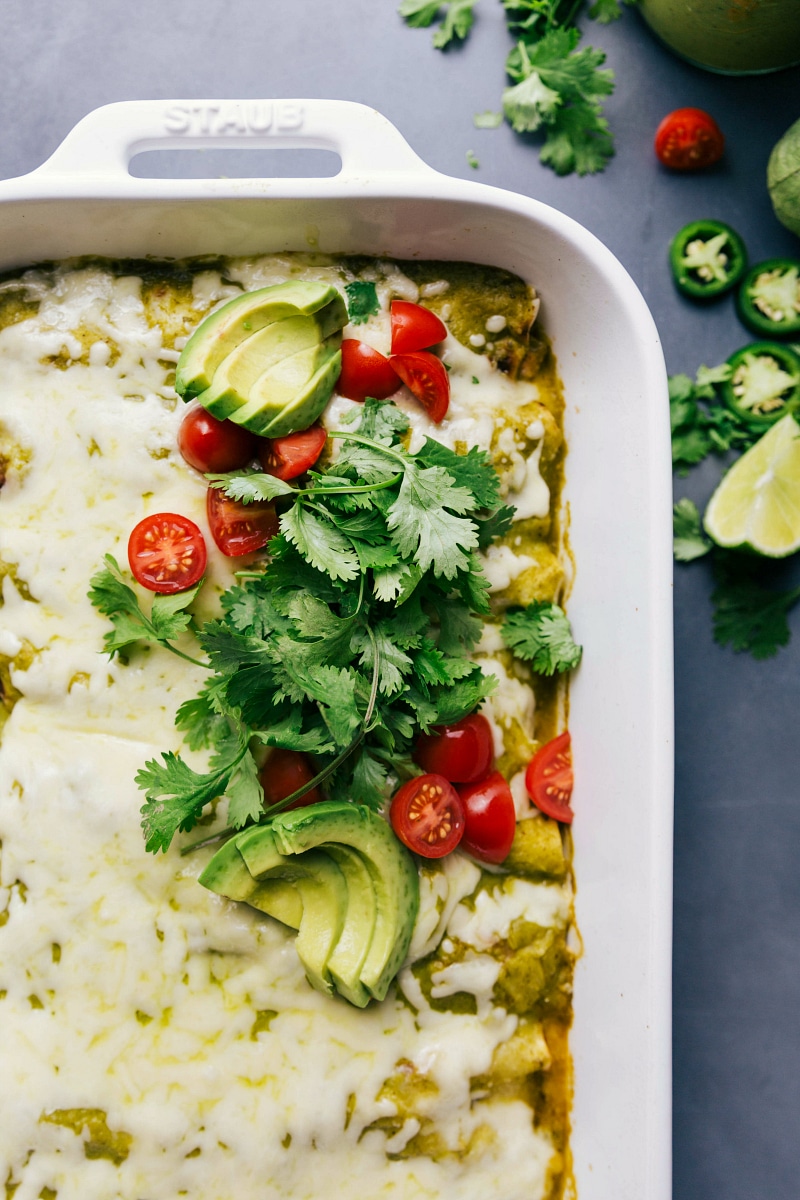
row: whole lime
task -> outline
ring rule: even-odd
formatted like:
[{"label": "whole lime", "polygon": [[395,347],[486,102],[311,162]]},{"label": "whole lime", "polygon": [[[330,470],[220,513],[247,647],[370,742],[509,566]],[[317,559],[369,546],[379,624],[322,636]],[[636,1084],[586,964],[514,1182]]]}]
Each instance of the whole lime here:
[{"label": "whole lime", "polygon": [[787,131],[774,147],[769,158],[767,170],[767,185],[775,213],[779,221],[796,234],[800,236],[800,120],[797,120]]}]

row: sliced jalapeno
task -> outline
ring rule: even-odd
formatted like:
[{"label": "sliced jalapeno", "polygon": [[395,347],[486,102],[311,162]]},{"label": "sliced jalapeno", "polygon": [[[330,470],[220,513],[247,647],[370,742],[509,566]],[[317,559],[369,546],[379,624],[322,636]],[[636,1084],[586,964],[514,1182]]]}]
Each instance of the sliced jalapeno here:
[{"label": "sliced jalapeno", "polygon": [[735,286],[745,271],[747,262],[746,249],[740,236],[728,225],[713,219],[691,222],[680,230],[672,240],[669,252],[671,266],[677,287],[683,294],[698,300],[711,299],[726,292]]},{"label": "sliced jalapeno", "polygon": [[727,361],[731,369],[730,377],[722,384],[722,393],[726,404],[743,423],[755,430],[764,430],[789,412],[796,412],[800,406],[800,356],[788,347],[777,343],[762,341],[752,343],[735,352]]},{"label": "sliced jalapeno", "polygon": [[794,337],[800,333],[800,261],[786,258],[777,258],[764,261],[752,267],[742,281],[737,297],[737,306],[741,320],[752,332],[772,338]]}]

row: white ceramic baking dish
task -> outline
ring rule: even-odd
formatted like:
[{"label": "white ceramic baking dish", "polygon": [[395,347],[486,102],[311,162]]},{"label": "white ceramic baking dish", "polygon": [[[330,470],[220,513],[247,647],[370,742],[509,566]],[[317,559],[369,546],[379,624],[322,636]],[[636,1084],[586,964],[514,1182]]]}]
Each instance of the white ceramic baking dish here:
[{"label": "white ceramic baking dish", "polygon": [[[577,915],[584,947],[576,975],[572,1046],[575,1068],[573,1155],[579,1200],[668,1200],[670,1188],[670,1029],[672,781],[671,484],[665,371],[654,323],[634,283],[609,251],[577,223],[533,199],[437,174],[416,156],[393,126],[372,109],[341,101],[195,101],[110,104],[84,118],[43,166],[25,177],[0,182],[0,268],[82,254],[158,257],[299,250],[477,261],[511,269],[535,285],[543,297],[541,318],[556,350],[567,402],[569,540],[577,568],[568,610],[585,656],[572,684],[570,709],[575,765]],[[129,160],[145,149],[221,147],[316,147],[339,153],[343,167],[337,176],[319,179],[143,179],[130,176]]]}]

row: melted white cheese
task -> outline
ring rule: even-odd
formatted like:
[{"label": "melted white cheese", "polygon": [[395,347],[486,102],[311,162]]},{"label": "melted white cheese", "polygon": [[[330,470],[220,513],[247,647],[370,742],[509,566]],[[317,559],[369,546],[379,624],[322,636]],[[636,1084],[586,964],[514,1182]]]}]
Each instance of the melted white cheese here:
[{"label": "melted white cheese", "polygon": [[[313,1200],[335,1189],[341,1196],[529,1200],[542,1194],[553,1147],[524,1104],[472,1098],[469,1079],[487,1072],[496,1049],[514,1033],[517,1019],[490,1005],[497,962],[480,952],[437,973],[439,995],[467,988],[479,998],[479,1016],[434,1012],[406,969],[400,983],[417,1014],[398,996],[363,1012],[310,990],[286,929],[197,886],[200,861],[143,853],[135,772],[146,760],[181,743],[172,725],[177,705],[197,692],[203,673],[156,648],[110,662],[101,650],[105,623],[86,598],[89,579],[110,551],[124,564],[127,533],[146,513],[173,509],[204,525],[206,482],[186,466],[174,447],[181,413],[168,374],[175,359],[145,319],[138,280],[91,269],[58,277],[54,287],[31,274],[28,293],[42,300],[38,316],[0,331],[0,418],[9,437],[32,454],[24,475],[10,474],[2,493],[2,554],[32,590],[29,601],[5,578],[0,619],[0,652],[14,656],[26,642],[38,651],[31,666],[12,671],[21,694],[0,745],[0,913],[0,1060],[3,1064],[0,1164],[18,1200],[31,1200],[50,1188],[62,1200],[171,1200],[182,1194],[205,1200]],[[477,866],[455,854],[426,882],[411,958],[431,952],[447,930],[481,952],[520,914],[543,924],[565,921],[566,890],[520,882],[464,904],[481,879]],[[432,427],[413,409],[414,438],[430,434],[489,448],[495,414],[536,394],[531,385],[515,389],[481,358],[449,344],[454,400],[447,428]],[[379,1092],[402,1059],[434,1083],[419,1104],[418,1119],[431,1119],[452,1156],[395,1158],[421,1127],[416,1117],[392,1135],[369,1126],[397,1110]],[[110,1130],[131,1135],[123,1161],[86,1156],[88,1133],[40,1121],[47,1112],[82,1108],[103,1110]],[[289,276],[286,258],[236,263],[230,276],[253,288]],[[235,291],[208,271],[195,280],[194,301],[200,313]],[[227,586],[231,565],[209,545],[211,586]],[[515,681],[504,678],[495,713],[521,709]],[[417,292],[394,273],[379,288],[415,298]],[[98,332],[85,363],[76,330],[83,325]],[[342,283],[338,269],[319,267],[303,275]],[[42,360],[60,353],[73,361],[63,371]]]}]

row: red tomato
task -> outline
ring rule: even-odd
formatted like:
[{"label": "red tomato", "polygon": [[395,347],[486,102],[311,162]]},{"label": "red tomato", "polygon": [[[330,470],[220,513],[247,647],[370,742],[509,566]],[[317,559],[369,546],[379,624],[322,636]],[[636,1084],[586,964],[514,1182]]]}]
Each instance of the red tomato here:
[{"label": "red tomato", "polygon": [[401,300],[392,300],[391,305],[391,354],[402,354],[427,349],[444,340],[447,335],[446,326],[437,315],[421,305]]},{"label": "red tomato", "polygon": [[207,515],[211,534],[219,550],[228,557],[242,556],[263,548],[278,531],[278,519],[273,502],[258,501],[247,504],[229,498],[220,489],[209,487],[207,495]]},{"label": "red tomato", "polygon": [[669,113],[659,124],[655,137],[655,153],[662,164],[674,170],[694,170],[712,165],[722,157],[724,149],[724,136],[716,122],[708,113],[696,108],[682,108]]},{"label": "red tomato", "polygon": [[318,423],[305,430],[274,439],[264,439],[258,453],[258,457],[265,472],[285,481],[291,480],[302,474],[315,464],[321,453],[327,438],[326,430]]},{"label": "red tomato", "polygon": [[407,781],[394,795],[390,809],[390,821],[397,836],[409,849],[426,858],[439,858],[451,852],[461,840],[464,829],[464,815],[460,799],[454,788],[442,775],[426,774]]},{"label": "red tomato", "polygon": [[571,752],[571,740],[569,732],[565,731],[544,745],[536,752],[527,769],[525,782],[528,793],[534,804],[545,814],[563,823],[571,824],[574,817],[570,804],[574,781]]},{"label": "red tomato", "polygon": [[195,585],[203,576],[207,560],[206,548],[202,533],[196,524],[187,518],[174,513],[159,513],[145,518],[136,525],[130,535],[128,545],[128,559],[131,570],[137,582],[150,590],[163,594],[170,594],[184,591]]},{"label": "red tomato", "polygon": [[188,464],[203,473],[232,471],[245,466],[256,455],[258,438],[249,431],[229,421],[219,421],[202,407],[195,407],[188,412],[182,421],[178,434],[178,448]]},{"label": "red tomato", "polygon": [[513,841],[516,825],[516,810],[510,787],[500,772],[494,771],[485,778],[478,781],[460,786],[457,790],[464,810],[465,826],[461,847],[474,858],[490,863],[502,863],[507,856]]},{"label": "red tomato", "polygon": [[342,358],[342,370],[335,388],[339,394],[349,399],[362,402],[368,397],[376,399],[385,399],[399,389],[401,381],[387,358],[368,344],[355,339],[344,339],[341,346]]},{"label": "red tomato", "polygon": [[493,762],[494,750],[492,731],[487,719],[481,714],[473,713],[454,724],[437,728],[431,733],[419,736],[414,752],[414,759],[425,771],[442,775],[452,783],[467,783],[482,778],[489,770]]},{"label": "red tomato", "polygon": [[450,388],[448,374],[441,360],[428,351],[419,351],[410,353],[392,356],[391,363],[397,374],[426,410],[431,420],[437,423],[441,422],[446,414],[449,406]]},{"label": "red tomato", "polygon": [[[310,782],[316,773],[306,755],[289,749],[277,748],[272,750],[260,772],[259,779],[264,792],[265,806],[269,807],[281,801]],[[315,786],[286,807],[286,811],[316,803],[322,799],[319,788]]]}]

